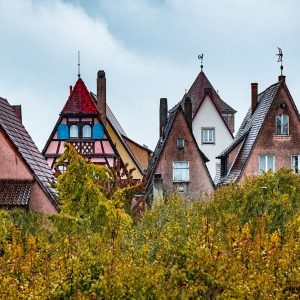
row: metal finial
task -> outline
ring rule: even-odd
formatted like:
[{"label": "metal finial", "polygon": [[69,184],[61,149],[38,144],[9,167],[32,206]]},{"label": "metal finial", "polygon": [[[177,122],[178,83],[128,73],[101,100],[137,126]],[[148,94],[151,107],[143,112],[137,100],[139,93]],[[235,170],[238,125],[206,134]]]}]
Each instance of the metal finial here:
[{"label": "metal finial", "polygon": [[78,51],[78,77],[79,79],[81,75],[80,72],[80,51]]},{"label": "metal finial", "polygon": [[277,47],[279,52],[280,53],[276,54],[278,57],[277,63],[278,62],[282,63],[281,64],[280,68],[281,72],[281,77],[283,74],[283,63],[282,65],[283,59],[283,54],[281,48]]},{"label": "metal finial", "polygon": [[185,96],[187,92],[187,89],[185,89]]},{"label": "metal finial", "polygon": [[200,55],[198,55],[198,59],[202,60],[201,61],[201,72],[203,68],[203,56],[205,55],[202,54]]}]

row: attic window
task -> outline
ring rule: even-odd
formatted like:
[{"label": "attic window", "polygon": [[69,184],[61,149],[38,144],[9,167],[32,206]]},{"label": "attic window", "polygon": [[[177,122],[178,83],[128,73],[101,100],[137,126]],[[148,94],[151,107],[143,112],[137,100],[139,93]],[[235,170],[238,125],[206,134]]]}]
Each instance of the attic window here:
[{"label": "attic window", "polygon": [[177,141],[177,148],[181,150],[182,149],[184,148],[185,144],[185,140],[182,138],[178,138]]},{"label": "attic window", "polygon": [[77,138],[79,137],[79,133],[78,126],[76,125],[71,125],[70,128],[70,138]]},{"label": "attic window", "polygon": [[91,138],[92,134],[91,126],[89,125],[84,125],[82,129],[82,134],[83,138]]},{"label": "attic window", "polygon": [[289,116],[287,115],[277,115],[276,118],[276,135],[288,135],[289,133]]}]

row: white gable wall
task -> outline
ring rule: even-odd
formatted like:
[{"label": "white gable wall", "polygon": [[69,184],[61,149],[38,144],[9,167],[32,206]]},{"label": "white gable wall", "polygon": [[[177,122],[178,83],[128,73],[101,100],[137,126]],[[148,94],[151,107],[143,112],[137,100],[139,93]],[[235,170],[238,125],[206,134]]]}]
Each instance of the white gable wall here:
[{"label": "white gable wall", "polygon": [[[208,158],[210,161],[206,164],[210,173],[211,177],[214,178],[216,174],[216,165],[220,161],[214,157],[218,156],[233,140],[233,137],[232,137],[221,116],[217,110],[214,104],[207,94],[193,120],[193,133],[199,147],[202,151]],[[215,144],[202,144],[202,128],[215,128]]]}]

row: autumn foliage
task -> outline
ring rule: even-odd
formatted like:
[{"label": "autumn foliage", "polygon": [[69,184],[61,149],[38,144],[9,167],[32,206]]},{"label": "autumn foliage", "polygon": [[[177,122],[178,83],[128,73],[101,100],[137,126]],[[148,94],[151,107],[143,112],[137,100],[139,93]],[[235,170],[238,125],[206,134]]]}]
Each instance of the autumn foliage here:
[{"label": "autumn foliage", "polygon": [[[188,202],[177,195],[170,195],[165,202],[144,213],[137,223],[132,223],[122,204],[124,202],[116,197],[108,200],[103,190],[89,181],[80,183],[91,188],[91,195],[79,188],[69,193],[73,196],[68,200],[68,193],[62,195],[62,213],[58,215],[43,215],[21,210],[0,210],[0,294],[2,299],[64,299],[68,298],[79,299],[245,299],[298,299],[300,290],[300,177],[286,170],[281,170],[275,174],[270,173],[247,179],[242,186],[231,185],[218,189],[209,201],[200,201]],[[71,208],[69,201],[75,202],[76,209]],[[108,174],[99,170],[99,178]],[[84,206],[76,201],[86,201]],[[90,197],[92,204],[85,197]]]}]

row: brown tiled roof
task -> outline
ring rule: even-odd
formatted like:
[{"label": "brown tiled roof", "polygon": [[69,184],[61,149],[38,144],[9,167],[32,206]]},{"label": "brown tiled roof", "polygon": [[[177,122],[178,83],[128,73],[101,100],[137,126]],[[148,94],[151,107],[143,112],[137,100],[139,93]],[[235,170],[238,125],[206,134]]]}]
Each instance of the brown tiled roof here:
[{"label": "brown tiled roof", "polygon": [[53,202],[56,207],[56,190],[52,187],[52,183],[54,179],[52,172],[47,163],[45,159],[40,152],[34,143],[32,139],[21,122],[16,116],[14,110],[10,105],[7,100],[0,97],[0,128],[8,138],[17,151],[31,170],[35,178],[45,192]]},{"label": "brown tiled roof", "polygon": [[230,151],[234,149],[237,145],[241,144],[241,147],[237,156],[226,176],[217,179],[217,184],[222,184],[236,181],[238,179],[242,172],[248,159],[268,112],[281,84],[282,84],[286,87],[284,83],[280,81],[274,84],[269,87],[263,92],[258,95],[258,103],[254,112],[250,108],[247,113],[234,140],[217,158],[226,157]]},{"label": "brown tiled roof", "polygon": [[185,99],[187,96],[191,98],[192,103],[192,107],[193,117],[195,113],[196,113],[204,98],[205,89],[212,89],[213,96],[213,100],[215,101],[216,106],[222,115],[222,113],[229,113],[233,114],[237,112],[220,98],[219,94],[217,93],[203,71],[201,71],[196,78],[194,82],[187,93],[184,95],[180,103],[183,107]]},{"label": "brown tiled roof", "polygon": [[32,181],[28,181],[6,180],[2,180],[4,179],[0,180],[0,206],[27,206],[30,197],[32,186]]}]

